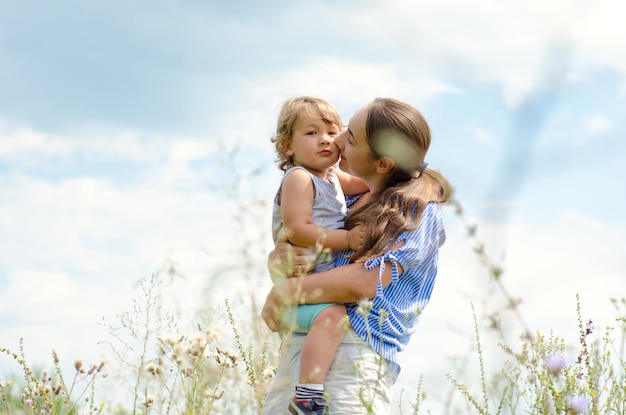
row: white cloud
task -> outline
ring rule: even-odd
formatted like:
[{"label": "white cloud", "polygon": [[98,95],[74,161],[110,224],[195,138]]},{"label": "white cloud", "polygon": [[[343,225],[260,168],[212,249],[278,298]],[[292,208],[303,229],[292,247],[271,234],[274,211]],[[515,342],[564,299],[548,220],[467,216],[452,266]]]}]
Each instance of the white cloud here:
[{"label": "white cloud", "polygon": [[265,120],[257,120],[256,126],[267,125],[268,137],[275,125],[276,109],[288,97],[298,95],[313,95],[327,98],[337,106],[346,122],[360,106],[377,97],[387,97],[391,96],[411,102],[419,103],[420,108],[441,94],[464,94],[462,89],[438,76],[429,74],[417,68],[412,72],[404,73],[402,69],[388,62],[362,62],[332,58],[323,58],[305,66],[295,68],[289,67],[282,70],[278,67],[274,73],[261,75],[244,83],[237,93],[242,94],[243,101],[256,104],[256,116],[250,115],[252,119],[258,118],[259,113],[265,114]]},{"label": "white cloud", "polygon": [[58,137],[37,131],[23,126],[12,131],[6,131],[0,130],[0,158],[8,160],[19,160],[25,157],[29,157],[32,153],[36,153],[51,156],[62,156],[70,153],[73,149],[71,143]]},{"label": "white cloud", "polygon": [[590,135],[594,136],[596,135],[600,135],[612,132],[614,130],[614,126],[612,122],[605,116],[601,115],[593,115],[585,117],[584,122],[585,131]]},{"label": "white cloud", "polygon": [[615,0],[605,0],[586,4],[580,11],[581,19],[577,20],[576,37],[580,55],[581,64],[597,67],[607,67],[624,75],[626,71],[626,58],[623,53],[615,53],[624,48],[626,31],[621,18],[626,11],[626,5],[622,2]]},{"label": "white cloud", "polygon": [[[624,49],[624,37],[615,34],[625,33],[617,16],[626,12],[626,6],[619,1],[581,2],[556,1],[548,3],[539,0],[516,3],[489,0],[467,3],[452,1],[415,2],[399,0],[382,4],[373,9],[355,10],[347,24],[358,27],[369,27],[364,41],[372,51],[378,48],[398,48],[399,65],[408,62],[419,62],[419,70],[428,73],[448,76],[472,82],[495,82],[503,85],[504,99],[511,106],[516,106],[530,93],[539,90],[549,91],[555,81],[559,82],[574,70],[585,72],[608,66],[626,76],[626,56],[615,52]],[[367,39],[368,33],[373,35],[375,40]]]},{"label": "white cloud", "polygon": [[[206,143],[199,140],[182,139],[173,141],[170,146],[166,159],[153,174],[157,175],[156,179],[166,186],[182,187],[198,181],[199,178],[199,169],[191,169],[190,164],[196,161],[208,158],[214,152],[213,148]],[[205,166],[200,171],[208,172],[212,166],[205,161]]]},{"label": "white cloud", "polygon": [[80,292],[78,285],[61,272],[52,272],[44,270],[23,270],[12,275],[9,285],[5,288],[0,296],[0,310],[23,319],[29,320],[33,319],[46,321],[58,319],[62,320],[77,317],[72,313],[56,313],[59,305],[72,303]]},{"label": "white cloud", "polygon": [[494,138],[492,133],[485,129],[479,128],[475,130],[474,135],[475,136],[477,141],[481,143],[491,144],[494,142]]},{"label": "white cloud", "polygon": [[[597,33],[620,33],[622,27],[612,18],[607,23],[602,19],[608,12],[617,15],[626,7],[616,0],[593,3],[578,1],[575,6],[564,0],[547,3],[539,0],[517,3],[483,0],[466,4],[453,1],[430,1],[417,3],[405,0],[372,4],[367,7],[339,5],[342,13],[325,15],[329,10],[325,5],[288,8],[285,12],[289,19],[280,19],[263,38],[269,42],[268,55],[272,57],[280,46],[290,47],[284,43],[285,33],[290,33],[307,44],[328,46],[304,54],[296,49],[288,54],[293,57],[288,63],[264,68],[261,63],[259,72],[238,77],[236,87],[231,89],[224,105],[252,106],[255,101],[261,103],[261,108],[276,104],[290,95],[310,93],[327,97],[352,109],[376,96],[396,96],[419,102],[428,101],[439,94],[461,93],[463,84],[495,84],[502,87],[502,98],[511,107],[515,107],[535,93],[557,93],[563,82],[584,78],[587,74],[600,68],[619,68],[623,43],[618,35],[609,39]],[[293,23],[323,15],[332,29],[318,35],[317,42],[312,42],[306,34],[293,32],[296,28]],[[187,82],[199,91],[198,85],[210,85],[213,79],[210,72],[200,72]],[[252,33],[260,27],[261,16],[241,16]],[[210,31],[203,31],[199,37],[209,37],[215,35]],[[618,73],[626,74],[625,68]]]},{"label": "white cloud", "polygon": [[[2,186],[6,198],[1,210],[4,235],[14,235],[1,241],[0,258],[8,264],[52,266],[58,261],[94,272],[109,267],[113,261],[119,266],[133,263],[148,267],[161,260],[171,246],[200,242],[205,234],[208,243],[211,232],[224,226],[219,219],[229,214],[229,202],[219,203],[211,194],[193,193],[180,193],[160,184],[125,188],[109,180],[84,177],[64,179],[56,183],[25,177],[18,177]],[[138,272],[134,266],[128,272]],[[115,279],[124,277],[118,274]]]}]

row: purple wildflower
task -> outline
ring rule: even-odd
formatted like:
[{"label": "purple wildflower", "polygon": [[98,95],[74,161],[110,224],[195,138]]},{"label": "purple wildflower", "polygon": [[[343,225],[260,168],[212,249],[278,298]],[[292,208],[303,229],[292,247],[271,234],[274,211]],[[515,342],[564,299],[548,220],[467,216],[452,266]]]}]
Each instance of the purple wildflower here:
[{"label": "purple wildflower", "polygon": [[565,357],[559,354],[554,354],[544,358],[544,363],[547,369],[555,376],[559,375],[566,366],[567,364]]},{"label": "purple wildflower", "polygon": [[576,396],[572,395],[568,395],[565,400],[569,407],[579,414],[586,412],[590,404],[590,399],[586,396],[581,394]]}]

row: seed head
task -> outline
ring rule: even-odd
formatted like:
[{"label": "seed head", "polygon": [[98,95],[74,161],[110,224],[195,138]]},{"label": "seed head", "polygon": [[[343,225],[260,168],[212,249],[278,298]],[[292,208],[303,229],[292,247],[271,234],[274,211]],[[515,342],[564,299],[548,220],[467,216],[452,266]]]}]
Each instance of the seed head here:
[{"label": "seed head", "polygon": [[269,379],[273,378],[274,377],[276,372],[276,368],[272,367],[269,367],[265,369],[263,373],[264,378]]},{"label": "seed head", "polygon": [[359,301],[357,311],[360,314],[365,317],[368,315],[372,308],[373,304],[373,302],[368,300],[361,300],[363,301]]},{"label": "seed head", "polygon": [[143,404],[147,407],[149,408],[150,407],[154,404],[154,400],[155,400],[153,396],[147,396]]},{"label": "seed head", "polygon": [[218,392],[213,393],[215,392],[209,390],[205,391],[205,396],[208,398],[219,399],[223,396],[225,391],[223,389]]},{"label": "seed head", "polygon": [[220,339],[221,333],[221,329],[222,328],[218,327],[213,329],[208,329],[206,330],[207,340],[212,343],[217,341]]}]

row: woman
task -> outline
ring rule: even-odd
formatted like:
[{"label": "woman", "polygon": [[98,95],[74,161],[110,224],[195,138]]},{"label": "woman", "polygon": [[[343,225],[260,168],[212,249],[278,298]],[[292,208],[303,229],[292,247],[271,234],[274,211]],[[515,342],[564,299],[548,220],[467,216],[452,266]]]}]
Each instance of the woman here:
[{"label": "woman", "polygon": [[[362,249],[338,255],[336,268],[318,274],[289,278],[274,285],[267,297],[262,315],[270,330],[281,330],[279,318],[284,306],[302,303],[311,304],[326,302],[345,303],[349,322],[347,332],[325,381],[327,400],[316,400],[300,413],[309,415],[328,413],[333,415],[386,414],[390,412],[391,388],[401,370],[397,362],[397,353],[406,347],[421,312],[430,298],[437,271],[438,249],[446,240],[439,205],[451,198],[451,187],[443,175],[427,167],[424,159],[430,144],[430,130],[421,113],[411,106],[398,100],[380,98],[358,110],[350,120],[348,127],[335,141],[341,153],[340,168],[364,181],[370,190],[352,203],[345,225],[348,230],[360,225],[365,228],[366,240]],[[290,336],[285,339],[276,377],[265,401],[263,414],[274,415],[285,413],[297,380],[299,353],[304,336]],[[293,256],[284,242],[270,256],[270,270],[274,275],[294,268],[294,263],[286,264],[285,259]],[[306,266],[306,254],[294,257],[295,268]]]}]

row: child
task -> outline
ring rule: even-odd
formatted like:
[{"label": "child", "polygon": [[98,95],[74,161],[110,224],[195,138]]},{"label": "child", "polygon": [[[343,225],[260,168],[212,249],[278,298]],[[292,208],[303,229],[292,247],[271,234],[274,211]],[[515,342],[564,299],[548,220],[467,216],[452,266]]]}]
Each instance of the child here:
[{"label": "child", "polygon": [[[298,97],[289,99],[283,104],[277,122],[277,130],[271,141],[275,144],[279,166],[285,173],[275,198],[273,221],[273,235],[275,243],[279,231],[284,227],[292,231],[289,240],[291,244],[329,251],[357,249],[362,245],[363,236],[357,227],[349,231],[344,229],[344,221],[347,211],[344,194],[359,194],[368,190],[363,181],[333,168],[339,158],[339,151],[333,142],[341,131],[342,121],[336,109],[327,101],[312,97]],[[347,314],[344,304],[326,304],[300,305],[296,311],[294,332],[308,333],[302,347],[298,382],[294,398],[288,406],[291,414],[312,414],[321,413],[325,407],[323,383],[344,333],[341,322]],[[334,267],[334,257],[319,256],[314,272],[319,272]]]}]

